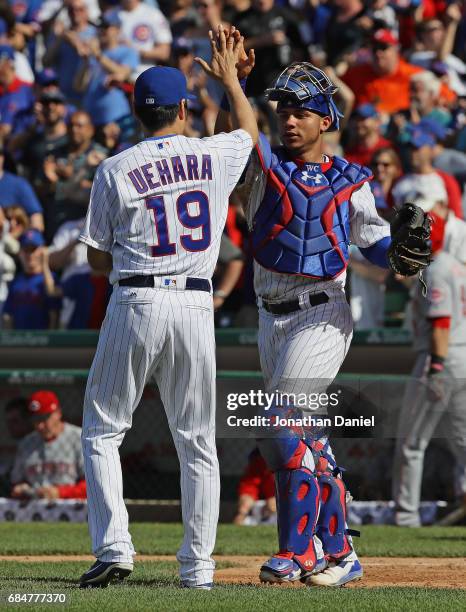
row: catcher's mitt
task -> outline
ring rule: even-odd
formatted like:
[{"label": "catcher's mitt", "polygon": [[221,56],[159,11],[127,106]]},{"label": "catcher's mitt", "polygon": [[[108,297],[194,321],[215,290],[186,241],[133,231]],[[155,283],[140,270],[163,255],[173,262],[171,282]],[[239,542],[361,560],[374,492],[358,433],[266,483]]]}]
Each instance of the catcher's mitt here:
[{"label": "catcher's mitt", "polygon": [[419,207],[411,203],[405,203],[398,211],[390,224],[392,241],[388,251],[388,259],[390,267],[397,273],[403,276],[413,276],[428,266],[431,261],[432,252],[430,243],[431,221],[428,215]]}]

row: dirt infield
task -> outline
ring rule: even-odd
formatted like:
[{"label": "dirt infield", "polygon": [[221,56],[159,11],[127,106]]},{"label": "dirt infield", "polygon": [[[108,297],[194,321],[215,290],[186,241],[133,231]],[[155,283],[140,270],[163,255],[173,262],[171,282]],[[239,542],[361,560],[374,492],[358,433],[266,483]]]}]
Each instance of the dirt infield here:
[{"label": "dirt infield", "polygon": [[[407,558],[367,557],[361,559],[364,569],[364,579],[350,586],[353,588],[386,587],[402,587],[457,588],[466,589],[466,558]],[[217,561],[233,566],[217,570],[215,577],[217,583],[232,584],[250,584],[259,585],[258,574],[260,564],[264,561],[263,557],[243,556],[216,556]],[[17,555],[0,555],[0,561],[41,562],[94,561],[94,557],[87,555],[43,555],[39,556]],[[175,556],[147,555],[138,555],[136,561],[176,561]],[[273,588],[294,588],[302,586],[299,582],[289,585],[281,585]]]}]

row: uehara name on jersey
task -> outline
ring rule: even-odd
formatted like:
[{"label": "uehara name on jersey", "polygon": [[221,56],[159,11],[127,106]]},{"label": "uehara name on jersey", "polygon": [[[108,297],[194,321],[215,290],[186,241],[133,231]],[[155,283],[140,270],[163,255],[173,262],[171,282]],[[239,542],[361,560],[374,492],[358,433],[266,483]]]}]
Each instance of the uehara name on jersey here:
[{"label": "uehara name on jersey", "polygon": [[211,157],[208,153],[198,157],[193,154],[188,155],[176,156],[144,164],[131,170],[128,174],[132,184],[139,194],[143,194],[150,190],[156,189],[168,184],[177,183],[181,181],[206,180],[212,180],[212,166]]}]

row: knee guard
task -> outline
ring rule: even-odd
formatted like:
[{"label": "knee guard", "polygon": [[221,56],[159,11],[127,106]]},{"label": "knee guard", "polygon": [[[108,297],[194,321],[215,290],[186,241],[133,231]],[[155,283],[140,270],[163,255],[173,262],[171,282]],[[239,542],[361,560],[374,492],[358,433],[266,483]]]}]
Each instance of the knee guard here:
[{"label": "knee guard", "polygon": [[286,469],[293,469],[301,467],[301,463],[307,447],[299,437],[291,437],[268,438],[257,440],[258,446],[261,454],[266,462],[269,469],[274,472]]},{"label": "knee guard", "polygon": [[319,486],[314,475],[307,468],[297,468],[299,469],[280,470],[276,472],[277,515],[279,544],[279,555],[286,554],[293,558],[304,570],[311,571],[317,562],[313,536],[315,532],[320,502]]},{"label": "knee guard", "polygon": [[347,529],[346,520],[346,488],[342,479],[334,476],[332,473],[320,474],[317,478],[320,489],[321,504],[319,516],[317,524],[317,535],[322,542],[324,552],[326,556],[336,560],[342,559],[351,553],[353,549],[349,535],[359,535],[359,532]]}]

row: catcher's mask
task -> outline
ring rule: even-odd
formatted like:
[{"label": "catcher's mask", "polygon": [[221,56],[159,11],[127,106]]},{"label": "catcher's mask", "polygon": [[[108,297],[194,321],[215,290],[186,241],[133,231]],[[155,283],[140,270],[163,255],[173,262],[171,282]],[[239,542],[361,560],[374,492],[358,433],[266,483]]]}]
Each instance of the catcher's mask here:
[{"label": "catcher's mask", "polygon": [[335,131],[339,129],[339,119],[343,116],[336,106],[332,97],[338,89],[324,72],[310,63],[306,62],[294,62],[282,71],[272,86],[265,91],[266,99],[273,101],[278,101],[277,111],[285,107],[294,107],[308,109],[322,116],[331,116],[332,122],[328,131]]}]

